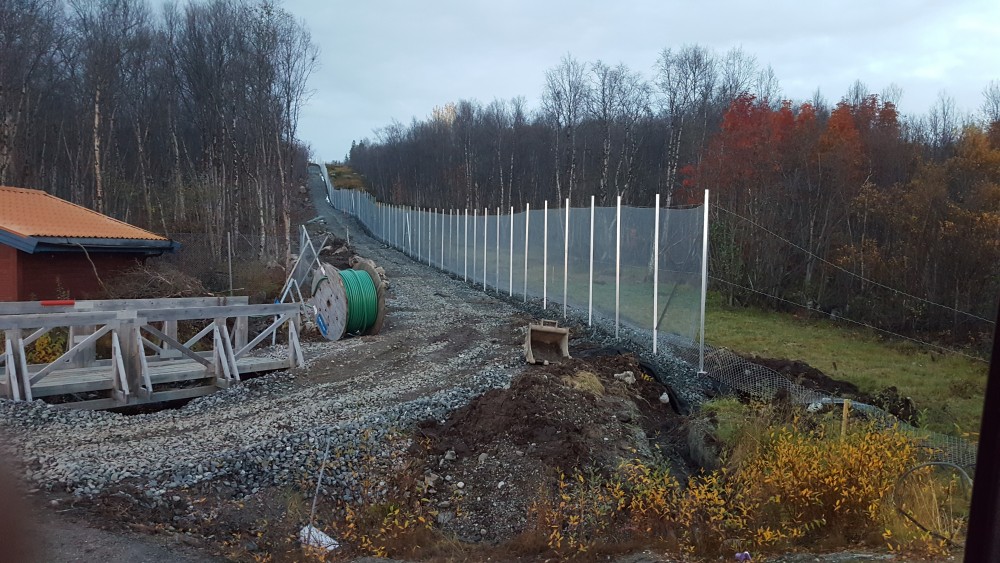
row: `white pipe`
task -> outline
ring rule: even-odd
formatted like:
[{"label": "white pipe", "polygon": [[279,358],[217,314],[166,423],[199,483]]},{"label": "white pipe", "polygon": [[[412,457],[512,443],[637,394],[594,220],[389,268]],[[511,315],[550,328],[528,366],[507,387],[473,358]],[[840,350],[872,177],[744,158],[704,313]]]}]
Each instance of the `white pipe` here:
[{"label": "white pipe", "polygon": [[659,221],[660,211],[660,194],[656,194],[655,199],[654,226],[653,265],[653,316],[652,320],[653,354],[657,354],[657,343],[658,283],[658,265],[659,233],[660,225]]},{"label": "white pipe", "polygon": [[616,304],[615,305],[615,334],[616,340],[619,336],[620,314],[620,268],[621,246],[621,195],[617,195],[616,218],[616,272],[615,295]]},{"label": "white pipe", "polygon": [[707,291],[708,265],[709,227],[709,190],[706,188],[704,200],[703,223],[702,267],[702,283],[700,308],[701,312],[700,319],[699,371],[700,374],[705,374],[704,362],[705,332],[705,318]]},{"label": "white pipe", "polygon": [[473,226],[473,242],[472,247],[473,265],[472,273],[473,278],[477,270],[477,252],[478,244],[477,233],[478,209],[474,209],[473,214],[473,218],[472,222]]}]

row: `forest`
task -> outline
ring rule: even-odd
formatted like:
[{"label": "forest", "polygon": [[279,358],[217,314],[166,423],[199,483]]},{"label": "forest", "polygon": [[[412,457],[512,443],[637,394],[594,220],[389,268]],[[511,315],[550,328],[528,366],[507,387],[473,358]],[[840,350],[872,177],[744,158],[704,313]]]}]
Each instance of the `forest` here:
[{"label": "forest", "polygon": [[721,54],[700,45],[663,50],[649,76],[624,65],[580,61],[568,54],[547,71],[538,107],[530,110],[526,98],[451,102],[406,125],[396,122],[353,144],[347,160],[382,201],[422,207],[473,208],[559,206],[568,198],[573,206],[588,205],[593,195],[598,205],[613,206],[618,194],[628,206],[651,206],[658,192],[668,207],[701,204],[705,188],[711,191],[710,273],[712,286],[730,302],[800,312],[804,307],[887,331],[916,334],[963,348],[983,347],[993,332],[1000,280],[1000,81],[984,85],[982,106],[973,114],[963,113],[944,91],[925,115],[901,115],[896,108],[903,91],[893,83],[876,93],[857,80],[837,103],[828,102],[819,91],[805,101],[783,99],[775,72],[738,47]]},{"label": "forest", "polygon": [[227,233],[243,253],[271,259],[288,252],[292,188],[301,184],[306,168],[307,150],[295,137],[299,111],[307,96],[306,81],[315,68],[317,51],[304,25],[270,1],[217,0],[179,5],[167,2],[156,12],[143,0],[5,0],[0,3],[0,184],[39,189],[126,221],[175,237],[179,233],[197,233],[194,239],[224,255]]}]

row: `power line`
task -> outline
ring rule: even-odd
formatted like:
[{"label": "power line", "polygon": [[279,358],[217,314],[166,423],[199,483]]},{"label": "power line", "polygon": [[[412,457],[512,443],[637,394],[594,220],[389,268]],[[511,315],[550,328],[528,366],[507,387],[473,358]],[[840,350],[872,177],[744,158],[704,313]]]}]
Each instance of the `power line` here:
[{"label": "power line", "polygon": [[926,304],[938,307],[995,325],[996,321],[946,305],[938,303],[916,296],[886,285],[851,271],[831,262],[803,247],[785,238],[764,226],[735,212],[722,207],[717,204],[712,204],[713,207],[730,214],[764,231],[791,246],[838,270],[871,284],[888,290],[900,295],[914,299]]},{"label": "power line", "polygon": [[[940,351],[960,355],[975,361],[988,364],[988,360],[962,352],[958,350],[952,349],[880,328],[864,322],[841,316],[837,316],[836,320],[843,320],[888,335],[926,346],[938,349]],[[763,296],[776,300],[789,305],[812,311],[813,309],[789,300],[713,276],[708,276],[713,280]]]}]

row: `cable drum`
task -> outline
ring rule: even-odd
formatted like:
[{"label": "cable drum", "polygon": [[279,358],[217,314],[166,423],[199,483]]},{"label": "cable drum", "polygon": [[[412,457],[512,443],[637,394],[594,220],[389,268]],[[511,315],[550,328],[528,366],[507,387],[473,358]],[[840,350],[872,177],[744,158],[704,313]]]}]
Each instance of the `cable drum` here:
[{"label": "cable drum", "polygon": [[322,335],[327,339],[333,341],[339,340],[347,335],[374,335],[380,332],[384,323],[386,311],[385,303],[387,287],[381,276],[380,270],[370,260],[358,259],[354,269],[339,270],[330,264],[324,264],[314,272],[311,301],[316,317],[316,325]]},{"label": "cable drum", "polygon": [[371,277],[365,270],[344,270],[339,272],[346,294],[348,306],[348,316],[346,328],[346,332],[355,334],[365,332],[374,324],[378,311],[376,287]]}]

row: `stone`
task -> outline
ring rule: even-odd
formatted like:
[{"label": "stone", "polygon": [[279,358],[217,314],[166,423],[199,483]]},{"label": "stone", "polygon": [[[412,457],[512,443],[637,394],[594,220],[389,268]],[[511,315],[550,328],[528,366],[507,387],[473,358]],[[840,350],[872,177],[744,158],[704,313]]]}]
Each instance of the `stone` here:
[{"label": "stone", "polygon": [[633,371],[625,371],[621,373],[614,374],[614,378],[617,380],[622,381],[630,385],[635,384],[636,380]]},{"label": "stone", "polygon": [[479,455],[478,459],[478,463],[481,464],[485,463],[488,458],[488,454],[484,452]]}]

